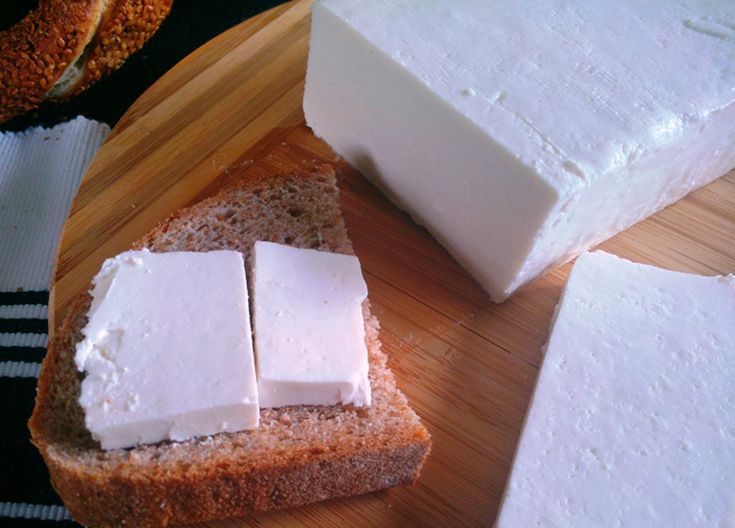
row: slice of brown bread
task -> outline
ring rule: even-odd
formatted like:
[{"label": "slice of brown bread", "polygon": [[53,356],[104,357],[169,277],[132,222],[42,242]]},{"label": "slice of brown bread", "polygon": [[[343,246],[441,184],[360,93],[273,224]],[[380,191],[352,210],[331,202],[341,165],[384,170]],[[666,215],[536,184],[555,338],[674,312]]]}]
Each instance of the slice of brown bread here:
[{"label": "slice of brown bread", "polygon": [[[47,463],[53,484],[74,518],[84,525],[106,527],[129,526],[148,527],[195,522],[308,503],[334,497],[358,494],[396,485],[414,482],[430,447],[430,436],[397,387],[378,340],[378,323],[365,302],[364,311],[372,393],[371,408],[302,406],[262,410],[258,430],[220,434],[179,443],[167,442],[125,450],[102,451],[86,430],[78,400],[81,377],[72,361],[90,300],[87,294],[77,301],[49,346],[40,376],[35,408],[29,424],[33,440]],[[332,168],[322,167],[317,170],[241,183],[174,215],[134,245],[155,251],[233,249],[243,252],[247,260],[255,240],[267,240],[297,246],[352,254],[338,203],[338,190]]]}]

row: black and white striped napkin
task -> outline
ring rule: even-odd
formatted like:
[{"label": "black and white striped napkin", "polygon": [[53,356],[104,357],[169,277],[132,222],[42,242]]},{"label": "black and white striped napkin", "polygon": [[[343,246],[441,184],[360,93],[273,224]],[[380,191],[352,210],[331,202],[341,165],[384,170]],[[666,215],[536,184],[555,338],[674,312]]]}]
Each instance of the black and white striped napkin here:
[{"label": "black and white striped napkin", "polygon": [[39,453],[31,444],[26,423],[33,408],[37,378],[46,348],[47,334],[48,294],[53,264],[60,233],[74,194],[85,170],[109,130],[107,125],[80,117],[51,129],[35,128],[22,133],[0,133],[0,400],[4,408],[0,420],[0,526],[52,526],[60,528],[76,526],[50,485],[47,471]]}]

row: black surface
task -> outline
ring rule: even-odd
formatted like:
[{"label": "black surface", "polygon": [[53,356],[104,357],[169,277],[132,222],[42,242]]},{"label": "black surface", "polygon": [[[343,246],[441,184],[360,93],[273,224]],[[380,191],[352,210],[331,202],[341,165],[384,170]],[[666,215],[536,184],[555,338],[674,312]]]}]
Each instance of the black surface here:
[{"label": "black surface", "polygon": [[[7,405],[2,418],[3,432],[0,436],[0,476],[0,502],[13,502],[35,504],[60,504],[60,500],[50,485],[47,470],[38,451],[31,444],[27,424],[33,407],[37,380],[33,378],[0,378],[0,398],[5,402],[12,402],[12,405]],[[0,517],[0,526],[4,524],[4,519]]]},{"label": "black surface", "polygon": [[49,299],[49,291],[24,291],[20,290],[13,292],[0,292],[0,305],[15,305],[38,304],[47,304]]},{"label": "black surface", "polygon": [[[175,0],[172,12],[159,31],[140,52],[129,59],[120,69],[79,96],[65,103],[45,106],[25,116],[20,116],[0,126],[0,131],[19,130],[38,125],[52,126],[79,115],[103,121],[113,126],[136,99],[156,80],[192,51],[225,30],[258,13],[283,2],[282,0]],[[0,420],[0,502],[40,504],[60,504],[60,500],[50,485],[48,473],[37,450],[31,445],[27,425],[34,402],[36,379],[0,377],[0,401],[3,405]],[[37,5],[37,1],[21,0],[0,0],[0,30],[10,27]],[[40,361],[45,352],[42,347],[0,346],[0,361]],[[0,305],[43,304],[48,303],[48,292],[0,292]],[[46,320],[0,319],[0,332],[19,331],[33,333],[45,333]],[[55,527],[62,528],[79,526],[71,521],[48,521],[0,517],[0,527]]]},{"label": "black surface", "polygon": [[[0,346],[0,361],[34,362],[38,362],[42,361],[45,355],[46,351],[45,347],[23,346]],[[42,319],[43,323],[47,325],[47,319]],[[7,320],[9,319],[0,319],[0,321]]]},{"label": "black surface", "polygon": [[[174,0],[173,10],[159,30],[139,52],[131,57],[121,68],[72,100],[59,104],[48,104],[38,110],[0,125],[0,131],[18,131],[34,125],[52,126],[80,115],[105,122],[113,126],[136,99],[155,81],[187,55],[217,35],[242,21],[285,1],[282,0]],[[20,0],[0,0],[0,28],[8,28],[22,18],[29,10],[38,5],[38,1]]]},{"label": "black surface", "polygon": [[0,333],[45,333],[47,329],[47,323],[45,319],[29,318],[15,318],[11,319],[0,319]]},{"label": "black surface", "polygon": [[72,521],[46,521],[31,519],[11,519],[3,518],[1,523],[2,528],[47,528],[51,527],[56,528],[80,528],[80,525]]},{"label": "black surface", "polygon": [[7,29],[20,20],[32,9],[39,3],[35,0],[4,0],[0,5],[0,31]]}]

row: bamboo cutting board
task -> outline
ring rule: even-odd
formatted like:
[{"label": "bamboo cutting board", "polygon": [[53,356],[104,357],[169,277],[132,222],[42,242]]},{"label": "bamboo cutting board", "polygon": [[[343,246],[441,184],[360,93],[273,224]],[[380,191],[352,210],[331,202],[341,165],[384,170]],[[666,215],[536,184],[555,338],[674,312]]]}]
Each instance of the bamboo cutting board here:
[{"label": "bamboo cutting board", "polygon": [[[530,284],[502,305],[491,304],[481,289],[424,230],[414,224],[347,165],[337,160],[327,145],[314,137],[304,123],[301,107],[309,31],[309,0],[302,0],[275,8],[226,32],[187,57],[146,92],[118,123],[89,168],[66,223],[59,252],[53,292],[52,329],[61,319],[71,299],[86,288],[104,259],[121,251],[173,211],[213,193],[229,180],[271,174],[322,161],[338,165],[342,204],[348,230],[364,269],[374,310],[382,324],[382,340],[399,383],[433,435],[433,449],[417,485],[245,518],[206,524],[213,526],[489,526],[494,520],[536,376],[551,316],[569,268],[568,264]],[[735,173],[731,173],[600,246],[604,249],[632,260],[683,271],[711,274],[735,271]]]}]

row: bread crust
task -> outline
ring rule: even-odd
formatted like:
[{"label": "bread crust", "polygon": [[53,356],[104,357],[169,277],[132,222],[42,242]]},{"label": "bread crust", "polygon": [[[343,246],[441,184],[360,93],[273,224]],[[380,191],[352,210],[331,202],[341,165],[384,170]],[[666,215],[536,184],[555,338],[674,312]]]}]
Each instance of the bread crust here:
[{"label": "bread crust", "polygon": [[200,522],[306,504],[332,498],[361,494],[397,485],[410,484],[415,481],[417,468],[423,463],[427,450],[422,441],[381,448],[369,448],[349,454],[306,453],[299,462],[266,465],[256,470],[235,463],[222,467],[212,467],[208,473],[197,472],[195,478],[183,472],[179,478],[146,482],[128,476],[111,478],[95,478],[87,473],[55,464],[59,461],[54,458],[49,469],[54,487],[77,522],[87,526],[116,528],[123,525],[151,528],[172,524]]},{"label": "bread crust", "polygon": [[[51,343],[40,374],[35,408],[29,424],[32,440],[46,460],[53,484],[74,518],[85,526],[129,526],[155,527],[229,517],[366,492],[415,481],[430,448],[430,436],[396,386],[378,339],[379,326],[366,301],[364,308],[373,403],[369,409],[337,406],[300,406],[262,410],[259,430],[220,434],[180,443],[168,442],[126,450],[102,451],[83,426],[83,412],[77,402],[81,375],[74,369],[73,358],[90,300],[87,293],[76,300]],[[228,247],[242,251],[246,257],[256,239],[289,240],[295,245],[352,253],[338,206],[336,181],[333,170],[323,167],[316,171],[252,181],[223,190],[216,196],[172,216],[135,244],[159,251],[190,249],[204,250]]]},{"label": "bread crust", "polygon": [[0,123],[36,107],[42,102],[44,94],[56,83],[66,69],[81,53],[94,34],[105,0],[40,0],[38,7],[13,27],[0,33]]},{"label": "bread crust", "polygon": [[[129,55],[140,49],[147,39],[152,36],[170,11],[173,0],[40,0],[38,7],[10,29],[0,32],[0,122],[6,121],[20,114],[36,108],[45,100],[61,100],[77,94],[122,64]],[[62,76],[81,56],[85,61],[79,65],[83,72],[78,79],[62,89],[53,90]]]},{"label": "bread crust", "polygon": [[76,95],[121,66],[131,55],[141,49],[147,40],[153,36],[172,8],[173,0],[110,0],[110,5],[96,33],[84,65],[84,74],[77,83],[58,96],[59,100]]}]

